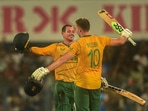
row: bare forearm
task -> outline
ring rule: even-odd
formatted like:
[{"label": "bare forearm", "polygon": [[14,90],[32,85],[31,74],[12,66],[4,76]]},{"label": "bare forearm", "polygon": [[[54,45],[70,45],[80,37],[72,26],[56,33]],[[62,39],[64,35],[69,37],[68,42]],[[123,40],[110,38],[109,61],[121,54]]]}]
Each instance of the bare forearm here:
[{"label": "bare forearm", "polygon": [[31,78],[33,78],[35,80],[39,81],[45,76],[51,72],[53,70],[60,66],[73,57],[73,54],[70,52],[67,53],[63,56],[58,59],[56,60],[58,61],[56,61],[50,65],[44,68],[45,67],[40,67],[33,72],[31,76]]},{"label": "bare forearm", "polygon": [[49,71],[53,71],[55,69],[59,67],[63,64],[69,60],[73,57],[73,54],[71,53],[67,53],[61,57],[55,61],[55,62],[50,65],[46,67]]},{"label": "bare forearm", "polygon": [[111,46],[115,46],[124,44],[126,42],[127,38],[122,36],[121,36],[117,38],[114,38],[112,39]]},{"label": "bare forearm", "polygon": [[129,37],[132,37],[132,32],[128,29],[124,29],[121,34],[121,36],[117,38],[113,38],[111,44],[112,46],[123,45]]},{"label": "bare forearm", "polygon": [[63,59],[63,57],[60,58],[55,61],[55,62],[50,65],[46,67],[49,71],[53,71],[55,69],[59,67],[64,63],[66,62],[66,59]]}]

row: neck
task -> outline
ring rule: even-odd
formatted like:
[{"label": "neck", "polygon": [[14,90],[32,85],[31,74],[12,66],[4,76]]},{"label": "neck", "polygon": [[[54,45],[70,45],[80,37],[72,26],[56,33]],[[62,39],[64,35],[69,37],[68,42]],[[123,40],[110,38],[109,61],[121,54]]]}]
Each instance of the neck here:
[{"label": "neck", "polygon": [[90,34],[90,32],[83,32],[81,35],[81,37],[89,36]]},{"label": "neck", "polygon": [[72,41],[64,41],[64,44],[68,46],[70,46],[72,43]]}]

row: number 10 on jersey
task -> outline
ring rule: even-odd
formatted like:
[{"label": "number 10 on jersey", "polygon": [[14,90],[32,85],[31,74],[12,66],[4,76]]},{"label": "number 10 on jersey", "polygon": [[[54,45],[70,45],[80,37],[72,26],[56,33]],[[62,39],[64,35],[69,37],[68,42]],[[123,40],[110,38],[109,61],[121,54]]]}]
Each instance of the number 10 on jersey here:
[{"label": "number 10 on jersey", "polygon": [[93,49],[95,50],[90,50],[90,52],[88,54],[90,61],[90,67],[93,68],[99,65],[100,61],[100,51],[97,49]]}]

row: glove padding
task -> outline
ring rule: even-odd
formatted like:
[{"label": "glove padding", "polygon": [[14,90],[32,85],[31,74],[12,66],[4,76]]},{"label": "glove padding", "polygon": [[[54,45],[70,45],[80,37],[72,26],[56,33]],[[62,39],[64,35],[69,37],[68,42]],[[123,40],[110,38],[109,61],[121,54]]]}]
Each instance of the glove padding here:
[{"label": "glove padding", "polygon": [[127,38],[132,37],[133,33],[128,29],[127,28],[125,29],[121,32],[121,36],[123,36]]},{"label": "glove padding", "polygon": [[106,88],[108,88],[108,83],[106,79],[107,78],[101,77],[101,87]]},{"label": "glove padding", "polygon": [[32,78],[28,78],[26,82],[25,80],[24,88],[24,92],[29,96],[34,96],[38,94],[42,89],[44,85],[44,83],[45,83],[43,79],[41,81],[37,81]]},{"label": "glove padding", "polygon": [[16,52],[24,53],[24,52],[28,51],[29,47],[28,49],[29,39],[29,34],[27,33],[17,33],[14,38],[13,40],[13,44]]},{"label": "glove padding", "polygon": [[50,72],[49,71],[47,68],[41,67],[37,69],[32,73],[31,78],[35,79],[35,80],[39,81]]}]

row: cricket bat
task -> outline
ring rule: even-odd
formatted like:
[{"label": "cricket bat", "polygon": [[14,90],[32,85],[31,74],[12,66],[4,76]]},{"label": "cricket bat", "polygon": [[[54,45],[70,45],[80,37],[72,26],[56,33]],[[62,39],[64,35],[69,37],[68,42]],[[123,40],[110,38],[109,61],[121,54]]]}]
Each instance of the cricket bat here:
[{"label": "cricket bat", "polygon": [[[98,10],[98,14],[110,27],[116,32],[120,35],[121,35],[121,33],[124,29],[117,20],[110,15],[105,9],[100,9],[102,10]],[[135,42],[129,37],[128,36],[128,41],[131,42],[132,45],[135,46],[136,46],[136,42]]]},{"label": "cricket bat", "polygon": [[110,91],[114,91],[114,92],[123,96],[136,102],[142,105],[143,105],[147,102],[145,100],[138,96],[133,93],[123,89],[110,85],[108,85],[108,89],[112,90]]}]

